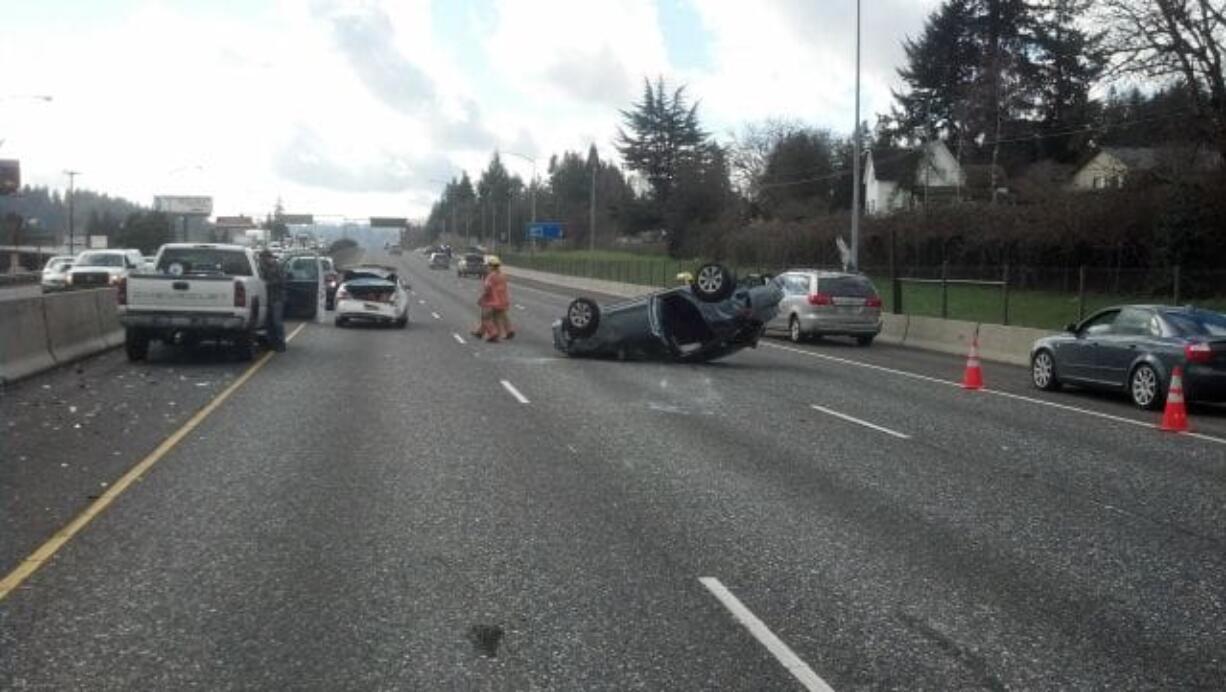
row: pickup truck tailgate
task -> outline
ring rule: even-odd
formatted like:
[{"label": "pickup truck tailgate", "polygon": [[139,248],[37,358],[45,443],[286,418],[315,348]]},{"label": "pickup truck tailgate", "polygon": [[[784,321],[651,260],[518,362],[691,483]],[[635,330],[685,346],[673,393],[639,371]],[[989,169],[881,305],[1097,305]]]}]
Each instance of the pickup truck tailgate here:
[{"label": "pickup truck tailgate", "polygon": [[168,312],[185,311],[195,313],[219,313],[232,314],[235,310],[234,300],[235,282],[231,276],[187,276],[133,275],[128,278],[127,297],[127,310],[131,312]]}]

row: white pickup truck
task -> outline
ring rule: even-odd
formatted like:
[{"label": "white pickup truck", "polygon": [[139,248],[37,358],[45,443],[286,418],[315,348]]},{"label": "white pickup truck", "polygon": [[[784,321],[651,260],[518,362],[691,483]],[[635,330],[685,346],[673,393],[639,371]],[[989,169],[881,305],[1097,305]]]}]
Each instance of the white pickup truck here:
[{"label": "white pickup truck", "polygon": [[188,243],[164,244],[158,252],[153,270],[131,274],[118,284],[119,319],[126,329],[126,349],[129,360],[136,361],[146,358],[150,341],[191,344],[204,340],[222,340],[230,342],[238,355],[245,360],[254,357],[259,335],[263,332],[267,310],[267,293],[256,256],[250,248],[237,245]]}]

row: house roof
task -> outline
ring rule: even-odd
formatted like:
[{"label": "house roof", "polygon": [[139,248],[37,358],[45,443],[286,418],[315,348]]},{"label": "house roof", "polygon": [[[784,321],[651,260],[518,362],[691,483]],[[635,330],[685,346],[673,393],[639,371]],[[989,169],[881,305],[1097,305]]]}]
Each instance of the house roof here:
[{"label": "house roof", "polygon": [[1102,147],[1100,151],[1108,154],[1120,161],[1130,170],[1149,170],[1155,168],[1158,162],[1157,150],[1150,147],[1120,147],[1111,146]]},{"label": "house roof", "polygon": [[914,177],[920,157],[920,151],[916,149],[909,149],[889,147],[879,147],[871,150],[868,154],[872,160],[876,179],[887,181],[900,181]]}]

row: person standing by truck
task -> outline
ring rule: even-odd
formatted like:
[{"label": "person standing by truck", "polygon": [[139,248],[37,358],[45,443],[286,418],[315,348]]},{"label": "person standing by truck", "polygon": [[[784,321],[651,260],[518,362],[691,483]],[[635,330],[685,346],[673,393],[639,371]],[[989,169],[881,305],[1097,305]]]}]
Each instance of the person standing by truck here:
[{"label": "person standing by truck", "polygon": [[286,344],[283,320],[285,300],[285,275],[271,250],[265,249],[260,253],[260,272],[266,286],[268,306],[267,317],[267,330],[269,346],[274,352],[285,352]]},{"label": "person standing by truck", "polygon": [[515,333],[509,321],[508,312],[510,305],[508,284],[506,277],[501,271],[501,260],[496,256],[489,256],[486,261],[489,270],[483,281],[481,294],[478,301],[481,312],[481,323],[479,328],[473,332],[473,336],[482,337],[489,342],[495,342],[501,339],[514,339]]}]

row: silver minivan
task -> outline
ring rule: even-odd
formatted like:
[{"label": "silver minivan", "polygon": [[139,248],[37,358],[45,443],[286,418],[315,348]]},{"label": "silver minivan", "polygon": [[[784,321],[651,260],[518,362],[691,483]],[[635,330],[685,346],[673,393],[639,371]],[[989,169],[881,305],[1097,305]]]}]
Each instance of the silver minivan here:
[{"label": "silver minivan", "polygon": [[785,293],[777,315],[767,326],[771,330],[785,331],[793,342],[801,342],[811,337],[832,336],[847,336],[855,338],[859,345],[868,347],[881,330],[881,315],[882,301],[872,282],[863,274],[846,272],[800,269],[785,272],[777,277]]}]

